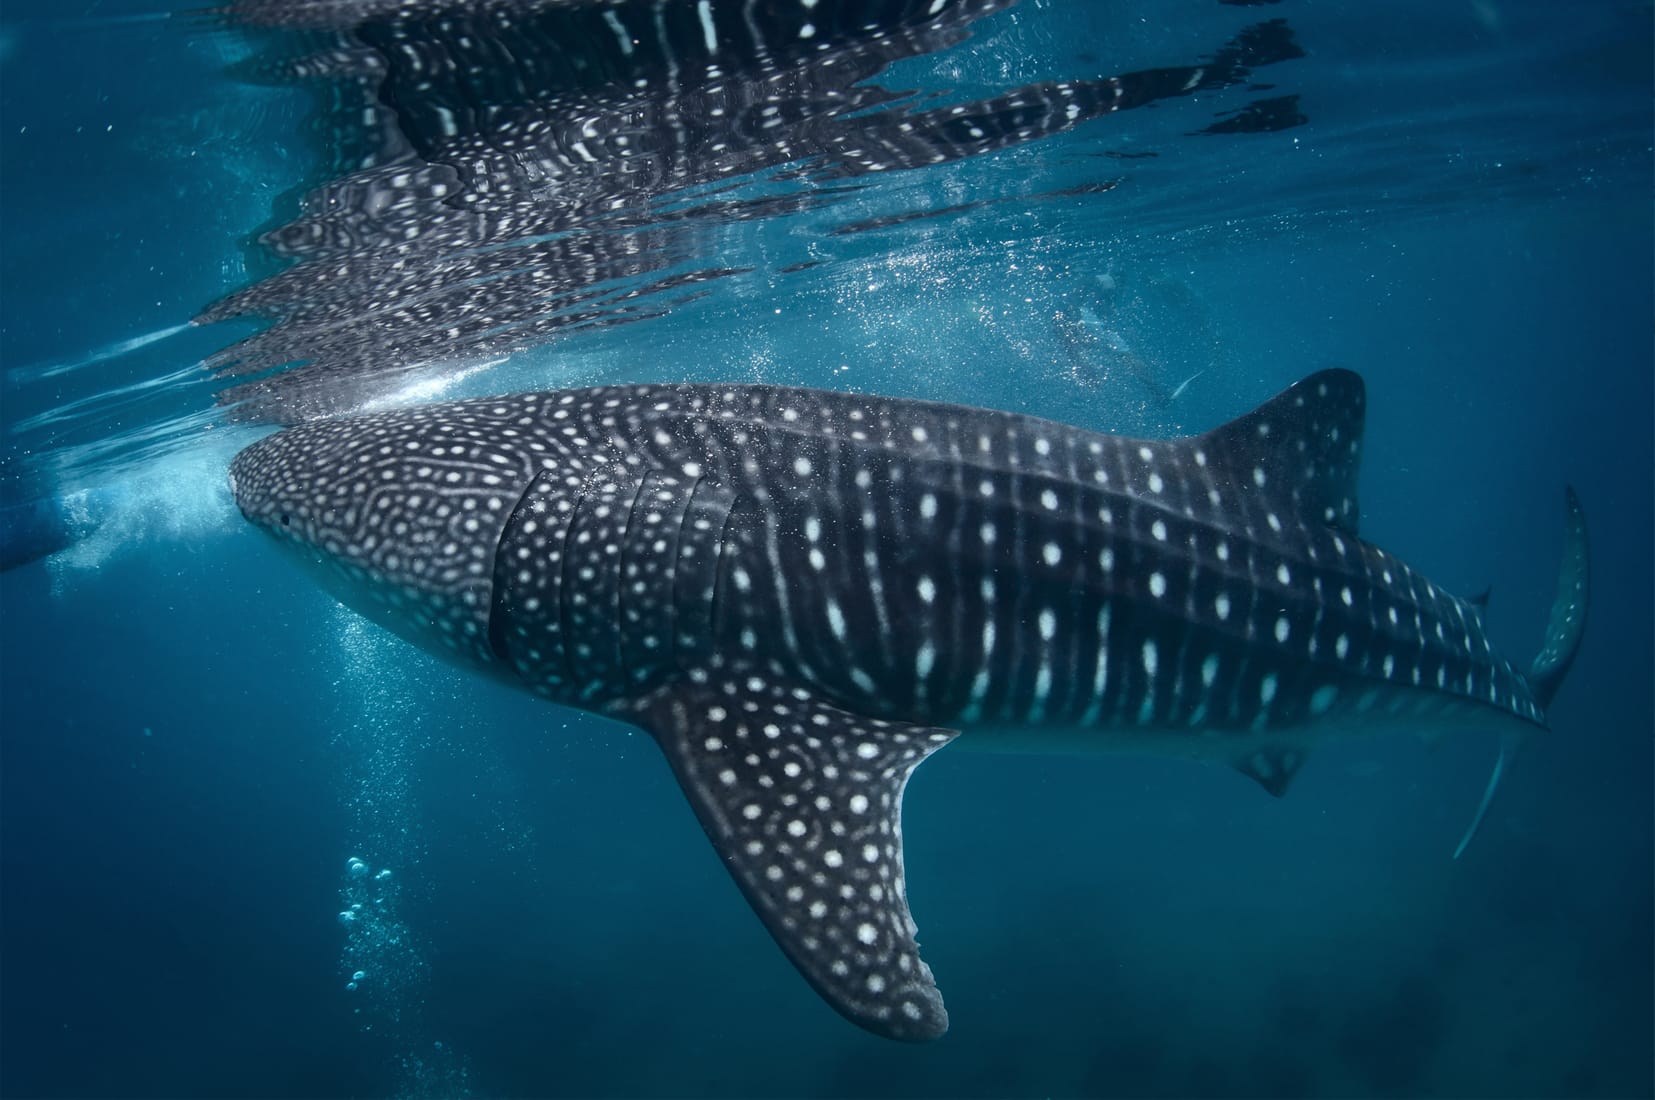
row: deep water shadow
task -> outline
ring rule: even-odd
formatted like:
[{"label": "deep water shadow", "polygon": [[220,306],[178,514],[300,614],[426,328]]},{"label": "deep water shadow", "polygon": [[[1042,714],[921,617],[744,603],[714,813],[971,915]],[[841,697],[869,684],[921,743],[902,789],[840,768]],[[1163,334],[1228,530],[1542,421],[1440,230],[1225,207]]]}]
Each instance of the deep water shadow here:
[{"label": "deep water shadow", "polygon": [[1445,1014],[1443,1000],[1435,982],[1424,976],[1414,974],[1403,979],[1390,995],[1377,1003],[1358,1007],[1349,1016],[1338,1048],[1355,1075],[1371,1084],[1375,1092],[1382,1095],[1415,1095],[1426,1089],[1431,1064],[1442,1044]]}]

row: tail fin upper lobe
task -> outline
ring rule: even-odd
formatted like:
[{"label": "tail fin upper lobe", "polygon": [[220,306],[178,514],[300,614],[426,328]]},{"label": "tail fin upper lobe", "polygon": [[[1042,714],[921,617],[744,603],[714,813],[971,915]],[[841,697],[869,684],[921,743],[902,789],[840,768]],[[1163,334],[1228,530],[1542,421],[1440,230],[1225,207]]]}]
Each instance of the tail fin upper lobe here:
[{"label": "tail fin upper lobe", "polygon": [[1584,633],[1589,595],[1589,548],[1584,514],[1577,493],[1571,487],[1566,490],[1567,524],[1563,558],[1556,592],[1547,627],[1544,644],[1526,676],[1536,699],[1544,708],[1549,705],[1575,657]]}]

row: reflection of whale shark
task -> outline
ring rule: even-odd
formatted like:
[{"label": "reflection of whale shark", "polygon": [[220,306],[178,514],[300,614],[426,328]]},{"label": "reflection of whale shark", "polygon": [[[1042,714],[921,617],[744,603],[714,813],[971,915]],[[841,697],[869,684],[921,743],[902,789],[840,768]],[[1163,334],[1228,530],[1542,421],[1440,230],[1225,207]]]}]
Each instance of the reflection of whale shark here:
[{"label": "reflection of whale shark", "polygon": [[90,492],[81,492],[61,497],[41,498],[0,507],[0,571],[5,571],[61,551],[92,534],[102,519],[103,503],[100,497]]},{"label": "reflection of whale shark", "polygon": [[[222,396],[242,417],[288,422],[349,409],[401,387],[406,371],[426,364],[489,361],[567,330],[647,319],[767,260],[742,249],[727,225],[826,209],[854,194],[863,201],[840,235],[906,223],[921,188],[875,190],[876,181],[1038,141],[1101,117],[1176,97],[1218,94],[1246,83],[1255,69],[1302,54],[1285,21],[1257,23],[1188,64],[1013,86],[976,100],[949,103],[880,85],[879,77],[898,62],[957,45],[979,21],[1010,6],[1013,0],[838,0],[820,5],[739,0],[520,0],[483,4],[444,0],[238,0],[220,11],[272,53],[306,51],[247,71],[320,88],[329,177],[299,199],[299,214],[260,237],[267,255],[294,265],[207,308],[203,322],[247,315],[273,323],[206,361],[218,377],[236,381]],[[1057,194],[1095,193],[1108,183],[1081,179]]]},{"label": "reflection of whale shark", "polygon": [[632,386],[529,394],[419,407],[292,428],[247,448],[231,463],[231,486],[243,514],[320,570],[346,601],[412,640],[552,700],[632,723],[653,733],[725,865],[789,959],[838,1012],[883,1036],[917,1040],[940,1036],[948,1019],[908,911],[900,805],[912,769],[955,738],[986,747],[1140,751],[1224,762],[1279,796],[1317,745],[1330,736],[1377,729],[1491,728],[1516,738],[1541,729],[1585,627],[1585,522],[1571,492],[1567,551],[1543,653],[1525,670],[1492,650],[1477,610],[1357,535],[1356,489],[1365,397],[1357,375],[1333,369],[1314,375],[1247,415],[1192,439],[1135,441],[982,409],[797,389],[732,385]]}]

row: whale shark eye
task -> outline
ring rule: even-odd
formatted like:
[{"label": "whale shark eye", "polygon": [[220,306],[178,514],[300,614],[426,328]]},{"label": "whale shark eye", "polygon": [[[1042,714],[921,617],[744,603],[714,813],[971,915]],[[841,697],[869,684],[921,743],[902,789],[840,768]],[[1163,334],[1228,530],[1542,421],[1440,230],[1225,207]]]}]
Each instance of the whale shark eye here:
[{"label": "whale shark eye", "polygon": [[283,527],[289,527],[291,523],[290,515],[286,514],[280,514],[280,522]]}]

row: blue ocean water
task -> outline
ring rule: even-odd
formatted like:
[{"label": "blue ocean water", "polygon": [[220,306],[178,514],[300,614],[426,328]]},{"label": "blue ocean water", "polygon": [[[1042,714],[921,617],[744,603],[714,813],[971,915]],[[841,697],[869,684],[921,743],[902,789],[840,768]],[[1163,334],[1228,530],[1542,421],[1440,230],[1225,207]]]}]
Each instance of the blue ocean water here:
[{"label": "blue ocean water", "polygon": [[[242,520],[224,486],[227,459],[264,430],[218,408],[204,361],[269,318],[182,327],[210,304],[284,270],[257,234],[296,219],[302,195],[339,171],[329,108],[286,81],[250,78],[243,38],[137,3],[11,4],[0,17],[0,343],[5,497],[65,500],[81,541],[0,575],[0,1085],[4,1095],[1630,1096],[1651,1094],[1652,1019],[1652,414],[1651,13],[1647,3],[1131,4],[1028,0],[985,15],[963,39],[863,79],[957,104],[1033,84],[1207,63],[1244,28],[1281,18],[1303,50],[1226,87],[1167,97],[1036,139],[902,172],[824,204],[706,226],[685,265],[736,270],[630,324],[586,325],[437,363],[435,390],[454,395],[623,380],[756,380],[935,398],[1036,413],[1103,431],[1165,436],[1208,428],[1331,363],[1360,370],[1369,385],[1362,533],[1461,595],[1490,589],[1494,644],[1521,659],[1538,648],[1561,548],[1564,485],[1578,488],[1592,526],[1594,599],[1588,636],[1542,738],[1515,763],[1477,841],[1451,861],[1496,753],[1491,734],[1425,747],[1407,736],[1329,744],[1278,802],[1229,770],[1155,758],[938,754],[914,774],[904,814],[910,900],[953,1025],[926,1046],[894,1045],[845,1024],[797,978],[723,871],[646,735],[542,703],[442,665],[335,604]],[[1297,124],[1205,133],[1257,100],[1296,96]],[[737,197],[789,195],[791,183],[761,172]]]}]

